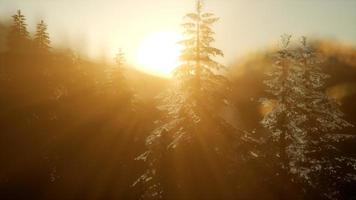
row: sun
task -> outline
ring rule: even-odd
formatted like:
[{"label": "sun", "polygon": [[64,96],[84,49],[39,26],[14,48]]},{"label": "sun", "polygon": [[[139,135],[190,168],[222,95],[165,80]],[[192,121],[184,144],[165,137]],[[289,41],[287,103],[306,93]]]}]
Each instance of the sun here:
[{"label": "sun", "polygon": [[159,32],[152,34],[145,38],[138,48],[136,61],[140,68],[145,71],[154,74],[161,76],[170,77],[171,73],[179,64],[179,59],[181,47],[178,43],[183,38],[179,33],[170,31],[164,32]]}]

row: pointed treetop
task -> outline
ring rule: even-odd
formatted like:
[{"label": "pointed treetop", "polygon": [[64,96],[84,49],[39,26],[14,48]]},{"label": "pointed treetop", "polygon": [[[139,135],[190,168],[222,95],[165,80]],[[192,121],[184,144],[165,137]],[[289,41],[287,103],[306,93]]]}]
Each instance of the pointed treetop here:
[{"label": "pointed treetop", "polygon": [[196,4],[196,8],[197,12],[201,12],[203,5],[203,4],[202,0],[197,0]]},{"label": "pointed treetop", "polygon": [[301,37],[300,41],[303,47],[306,47],[307,45],[307,40],[306,36],[301,36]]},{"label": "pointed treetop", "polygon": [[10,32],[8,36],[8,47],[10,51],[20,51],[24,50],[25,46],[28,47],[29,33],[27,30],[26,17],[22,14],[21,10],[17,10],[16,15],[15,13],[12,17],[13,21]]},{"label": "pointed treetop", "polygon": [[45,20],[41,20],[37,25],[36,30],[36,32],[34,40],[37,47],[42,50],[48,51],[50,48],[50,39],[49,34],[47,31],[47,24],[43,21]]},{"label": "pointed treetop", "polygon": [[21,10],[17,10],[17,16],[23,17],[24,15],[23,16]]},{"label": "pointed treetop", "polygon": [[17,10],[17,13],[11,17],[14,19],[15,23],[21,24],[22,25],[26,25],[24,21],[25,21],[25,17],[22,13],[21,10]]},{"label": "pointed treetop", "polygon": [[40,21],[37,25],[37,31],[47,31],[47,24],[43,21],[45,20],[40,20]]},{"label": "pointed treetop", "polygon": [[120,47],[118,51],[118,52],[115,57],[114,59],[116,64],[121,67],[124,63],[125,65],[125,55],[122,49]]},{"label": "pointed treetop", "polygon": [[286,33],[282,35],[281,36],[282,47],[285,48],[283,49],[287,48],[290,42],[290,40],[292,36],[291,34],[286,34]]},{"label": "pointed treetop", "polygon": [[14,19],[15,23],[21,24],[22,25],[26,25],[25,22],[25,17],[22,13],[21,10],[17,10],[17,13],[11,17]]},{"label": "pointed treetop", "polygon": [[301,37],[300,38],[300,43],[301,43],[303,47],[307,47],[307,37],[303,36]]}]

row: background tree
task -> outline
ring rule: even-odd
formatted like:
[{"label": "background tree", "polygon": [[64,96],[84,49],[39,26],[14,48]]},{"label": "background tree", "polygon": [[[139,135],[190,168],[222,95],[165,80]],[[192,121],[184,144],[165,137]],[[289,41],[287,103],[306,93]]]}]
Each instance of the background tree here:
[{"label": "background tree", "polygon": [[50,40],[49,35],[47,31],[47,24],[42,20],[37,24],[35,36],[34,41],[36,48],[37,48],[42,52],[48,52],[50,48]]},{"label": "background tree", "polygon": [[115,59],[115,65],[111,72],[111,76],[110,80],[115,93],[124,92],[123,90],[125,90],[124,88],[128,87],[127,86],[125,83],[124,70],[125,62],[126,62],[124,53],[120,48],[119,50],[114,59]]},{"label": "background tree", "polygon": [[[137,199],[136,193],[128,187],[137,176],[141,166],[134,162],[134,157],[144,150],[143,146],[144,134],[153,128],[151,120],[155,118],[157,112],[152,105],[142,106],[133,113],[131,107],[122,101],[123,97],[119,97],[111,91],[107,92],[108,73],[106,69],[112,67],[103,62],[83,58],[76,51],[56,49],[45,54],[40,53],[34,44],[27,50],[20,53],[19,49],[13,49],[9,52],[0,52],[0,142],[1,154],[7,156],[0,156],[0,181],[0,188],[1,192],[0,199],[74,199],[79,195],[85,199],[95,195],[91,192],[101,190],[96,198],[105,199]],[[158,78],[132,70],[130,76],[137,80],[154,80]],[[0,33],[0,41],[5,41],[4,35]],[[84,188],[78,195],[78,185]],[[142,87],[141,91],[147,91],[147,87]],[[45,39],[38,44],[46,44]],[[11,33],[10,28],[5,33]],[[132,80],[129,85],[135,85]],[[10,34],[8,39],[14,36]]]},{"label": "background tree", "polygon": [[[306,188],[315,187],[321,181],[311,178],[311,174],[318,173],[315,177],[322,176],[320,172],[324,170],[321,166],[325,164],[327,168],[338,174],[336,168],[331,168],[330,162],[340,159],[333,154],[332,158],[324,159],[322,155],[331,156],[324,151],[322,154],[320,150],[329,145],[321,144],[331,138],[340,138],[340,136],[334,135],[336,130],[352,125],[341,118],[343,115],[335,102],[322,91],[325,81],[328,76],[321,71],[320,60],[312,49],[306,45],[306,40],[304,36],[301,43],[302,48],[288,48],[289,46],[291,35],[282,35],[282,49],[278,52],[274,68],[268,72],[269,79],[265,82],[267,90],[273,97],[264,102],[273,106],[273,110],[265,115],[262,123],[272,134],[270,141],[271,144],[276,143],[278,147],[273,155],[280,165],[281,169],[278,173],[281,178],[281,183],[294,182],[300,181],[306,183]],[[289,184],[280,184],[282,198],[286,197],[286,189]],[[353,163],[349,160],[349,164]]]},{"label": "background tree", "polygon": [[301,147],[297,149],[299,152],[293,159],[291,172],[299,176],[312,187],[319,190],[326,198],[335,199],[343,198],[342,193],[339,187],[353,181],[351,174],[356,174],[356,160],[342,151],[338,146],[339,141],[347,140],[354,135],[339,134],[337,131],[344,128],[353,127],[353,125],[343,119],[344,115],[335,99],[327,95],[324,91],[326,81],[330,76],[326,74],[322,71],[322,56],[311,46],[307,42],[306,37],[302,36],[300,42],[300,48],[297,49],[296,55],[297,63],[303,70],[302,77],[303,82],[299,83],[299,87],[303,90],[304,96],[299,102],[302,106],[303,112],[305,115],[305,121],[300,128],[305,134]]},{"label": "background tree", "polygon": [[274,67],[266,75],[270,78],[264,82],[267,88],[267,92],[272,95],[270,99],[265,99],[262,103],[272,105],[273,109],[265,115],[262,121],[263,126],[269,130],[272,136],[268,139],[269,149],[271,153],[270,157],[274,160],[274,168],[278,169],[275,174],[279,180],[279,194],[282,199],[286,198],[286,194],[287,182],[289,182],[288,173],[290,169],[290,161],[291,153],[295,152],[293,144],[298,143],[298,139],[304,137],[304,132],[297,127],[305,120],[304,115],[300,113],[299,103],[298,103],[303,94],[302,93],[298,86],[301,71],[299,67],[293,63],[294,61],[294,55],[292,51],[289,47],[290,43],[291,35],[285,34],[281,36],[281,44],[282,48],[275,56],[275,60]]},{"label": "background tree", "polygon": [[13,23],[10,30],[8,37],[8,47],[10,52],[14,52],[23,53],[26,51],[30,44],[29,33],[27,30],[26,17],[22,14],[21,10],[18,10],[16,14],[12,16],[13,19]]},{"label": "background tree", "polygon": [[109,73],[109,78],[108,87],[111,92],[110,93],[118,98],[117,101],[128,101],[132,100],[132,94],[130,90],[129,85],[127,85],[125,76],[124,72],[125,68],[125,62],[126,62],[124,53],[120,48],[114,59],[115,63],[116,64],[112,67],[111,67],[108,73]]}]

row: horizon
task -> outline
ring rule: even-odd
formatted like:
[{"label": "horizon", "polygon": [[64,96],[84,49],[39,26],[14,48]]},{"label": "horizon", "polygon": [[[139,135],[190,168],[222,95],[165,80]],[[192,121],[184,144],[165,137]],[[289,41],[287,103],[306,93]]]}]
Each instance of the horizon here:
[{"label": "horizon", "polygon": [[[73,49],[83,55],[93,59],[101,59],[110,62],[120,47],[124,51],[127,57],[128,64],[142,70],[152,73],[144,67],[138,59],[140,49],[143,43],[150,40],[150,36],[155,37],[163,32],[169,33],[168,37],[175,34],[181,34],[182,30],[180,25],[183,21],[184,13],[194,11],[193,0],[176,1],[172,0],[156,0],[148,2],[141,0],[130,1],[126,0],[110,1],[103,3],[97,0],[86,1],[84,5],[77,1],[57,1],[31,0],[24,2],[20,0],[0,0],[0,22],[10,21],[13,15],[19,8],[26,17],[29,29],[32,34],[37,22],[42,18],[47,24],[53,46]],[[331,40],[354,46],[356,45],[356,14],[353,9],[356,5],[356,1],[326,1],[322,0],[308,1],[259,1],[231,0],[221,1],[205,0],[205,8],[217,15],[220,19],[216,25],[216,39],[215,46],[223,50],[226,54],[220,61],[226,65],[233,63],[239,58],[259,50],[274,46],[278,41],[278,35],[285,33],[291,33],[297,36],[305,35],[310,37]],[[172,46],[175,38],[169,38],[167,46]]]}]

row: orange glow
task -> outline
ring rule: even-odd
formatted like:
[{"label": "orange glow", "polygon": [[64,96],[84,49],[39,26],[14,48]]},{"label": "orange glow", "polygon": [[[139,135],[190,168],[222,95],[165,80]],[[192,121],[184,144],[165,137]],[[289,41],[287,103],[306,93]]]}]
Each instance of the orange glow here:
[{"label": "orange glow", "polygon": [[136,57],[136,61],[141,69],[145,71],[151,73],[161,76],[170,76],[170,73],[177,67],[179,63],[180,47],[177,43],[181,40],[181,35],[175,32],[158,32],[151,35],[147,36],[141,44],[137,52]]}]

